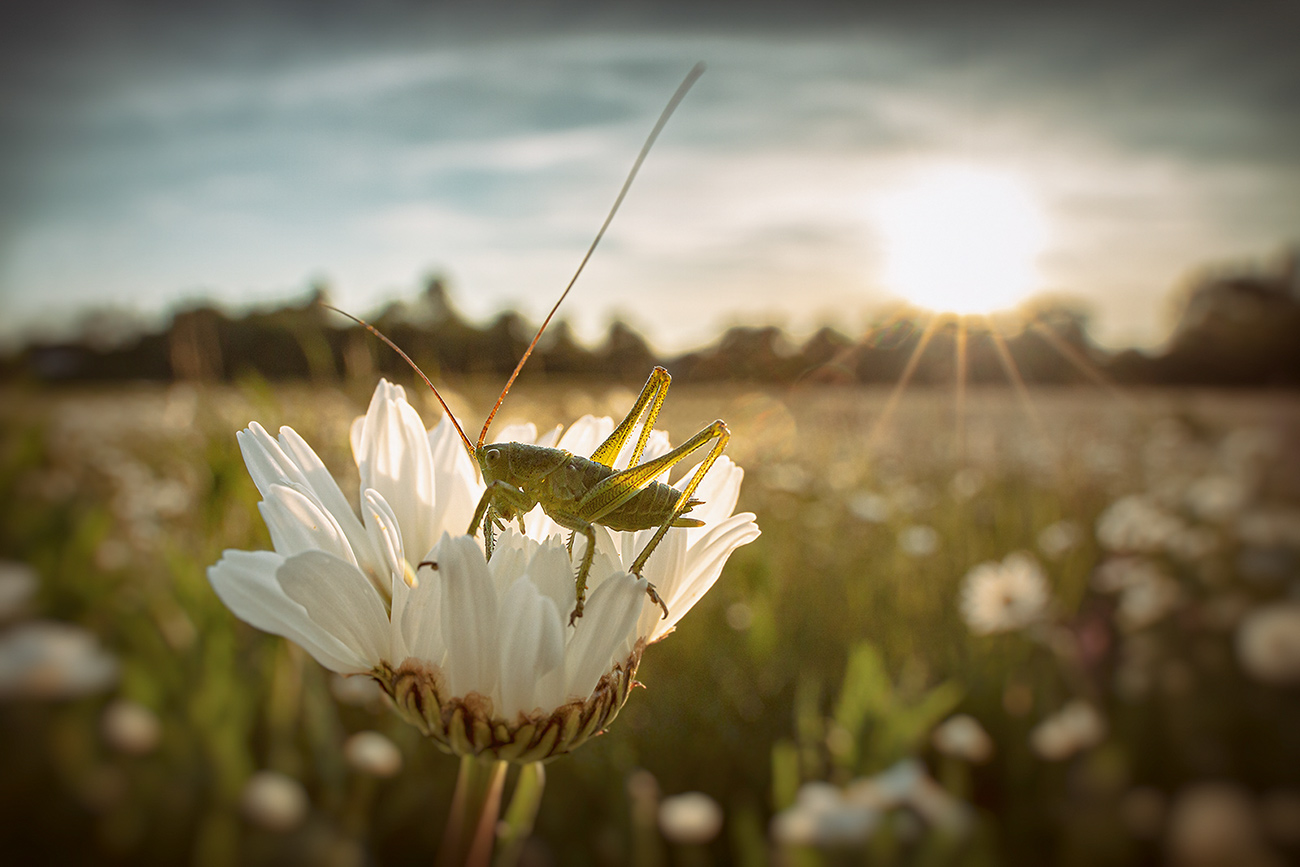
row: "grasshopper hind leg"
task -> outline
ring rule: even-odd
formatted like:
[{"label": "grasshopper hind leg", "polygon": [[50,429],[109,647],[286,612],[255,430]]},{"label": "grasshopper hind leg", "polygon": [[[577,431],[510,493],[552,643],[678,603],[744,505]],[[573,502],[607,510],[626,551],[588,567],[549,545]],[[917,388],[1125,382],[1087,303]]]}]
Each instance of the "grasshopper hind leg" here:
[{"label": "grasshopper hind leg", "polygon": [[[675,463],[712,439],[713,444],[705,458],[697,467],[678,498],[677,503],[668,520],[663,523],[637,556],[629,571],[640,577],[647,561],[671,527],[701,526],[703,522],[683,517],[685,512],[701,502],[692,496],[706,474],[723,452],[731,435],[723,421],[717,420],[672,451],[658,460],[667,462],[670,458]],[[666,620],[669,613],[666,605],[658,595],[653,585],[648,583],[647,591],[652,601],[659,605]]]}]

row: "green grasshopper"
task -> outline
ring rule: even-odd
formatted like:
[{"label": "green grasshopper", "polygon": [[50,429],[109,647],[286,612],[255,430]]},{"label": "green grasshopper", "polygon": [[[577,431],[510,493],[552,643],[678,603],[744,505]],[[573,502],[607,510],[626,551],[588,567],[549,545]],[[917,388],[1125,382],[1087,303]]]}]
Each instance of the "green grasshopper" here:
[{"label": "green grasshopper", "polygon": [[[491,558],[495,533],[514,520],[523,528],[523,516],[538,506],[559,525],[570,530],[569,552],[579,532],[586,540],[576,578],[576,604],[570,618],[570,625],[582,616],[588,579],[596,547],[595,525],[622,532],[659,528],[634,559],[630,572],[640,577],[645,564],[671,527],[700,527],[704,523],[685,514],[702,502],[692,496],[707,472],[724,450],[731,434],[722,420],[716,420],[676,448],[655,459],[639,463],[672,378],[664,368],[656,366],[628,415],[588,459],[565,450],[515,442],[485,444],[489,428],[511,387],[553,317],[578,278],[615,215],[651,147],[679,102],[703,71],[703,64],[697,64],[678,88],[647,139],[604,222],[574,274],[513,371],[486,420],[476,444],[471,443],[433,383],[398,346],[366,322],[337,310],[370,330],[411,365],[430,388],[455,427],[472,459],[479,465],[486,487],[467,533],[474,536],[483,527],[486,557]],[[681,491],[655,479],[710,441],[713,445]],[[614,470],[613,464],[640,422],[640,430],[627,470]],[[647,586],[648,596],[668,617],[667,607],[652,585]]]}]

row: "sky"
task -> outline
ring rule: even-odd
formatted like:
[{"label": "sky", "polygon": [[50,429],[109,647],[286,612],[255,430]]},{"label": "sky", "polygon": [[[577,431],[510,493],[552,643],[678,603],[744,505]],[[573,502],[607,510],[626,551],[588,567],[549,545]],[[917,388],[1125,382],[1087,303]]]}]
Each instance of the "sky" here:
[{"label": "sky", "polygon": [[654,121],[688,68],[701,59],[709,68],[672,118],[561,315],[590,340],[621,317],[667,352],[703,345],[727,325],[777,323],[802,333],[826,322],[855,335],[893,298],[975,312],[1036,292],[1070,298],[1089,313],[1094,337],[1107,346],[1155,346],[1168,334],[1179,293],[1203,268],[1269,261],[1300,240],[1300,9],[1296,3],[964,3],[953,0],[905,4],[623,3],[419,4],[119,2],[28,4],[0,32],[0,339],[66,333],[94,310],[135,311],[148,318],[205,298],[236,308],[293,301],[323,282],[338,305],[363,316],[387,301],[414,296],[431,273],[445,275],[456,306],[475,320],[516,308],[538,321],[568,282]]}]

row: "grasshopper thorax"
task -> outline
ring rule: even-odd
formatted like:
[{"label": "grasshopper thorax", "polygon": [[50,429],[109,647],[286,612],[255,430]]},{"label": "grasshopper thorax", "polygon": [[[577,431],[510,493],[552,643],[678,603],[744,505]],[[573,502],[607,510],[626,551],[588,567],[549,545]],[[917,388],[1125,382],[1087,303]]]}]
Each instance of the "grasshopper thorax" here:
[{"label": "grasshopper thorax", "polygon": [[515,442],[487,444],[476,449],[476,454],[485,484],[489,485],[496,481],[502,481],[521,488],[547,477],[567,461],[572,455],[560,449]]}]

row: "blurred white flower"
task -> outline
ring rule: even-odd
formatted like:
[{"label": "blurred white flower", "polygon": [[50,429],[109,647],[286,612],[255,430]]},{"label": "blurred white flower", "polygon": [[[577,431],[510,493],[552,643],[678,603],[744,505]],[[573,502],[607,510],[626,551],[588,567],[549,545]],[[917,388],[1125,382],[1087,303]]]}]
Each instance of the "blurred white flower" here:
[{"label": "blurred white flower", "polygon": [[1245,616],[1237,628],[1236,645],[1238,660],[1249,675],[1263,682],[1284,685],[1300,684],[1300,601],[1287,600],[1261,606]]},{"label": "blurred white flower", "polygon": [[1251,499],[1252,487],[1247,480],[1238,475],[1220,473],[1201,477],[1192,483],[1186,491],[1185,500],[1187,506],[1199,519],[1210,522],[1224,522],[1237,517]]},{"label": "blurred white flower", "polygon": [[968,714],[958,714],[949,718],[935,728],[931,736],[931,740],[936,749],[943,754],[977,764],[987,761],[995,751],[992,739],[976,719]]},{"label": "blurred white flower", "polygon": [[901,760],[882,772],[868,778],[860,778],[850,783],[845,791],[845,798],[851,802],[882,812],[905,807],[914,811],[932,827],[951,833],[962,834],[967,830],[971,821],[970,809],[966,804],[952,796],[930,776],[921,762],[913,758]]},{"label": "blurred white flower", "polygon": [[95,635],[73,624],[50,621],[33,621],[15,626],[0,636],[0,698],[30,698],[53,699],[78,697],[105,691],[117,682],[119,667],[116,658],[101,647]]},{"label": "blurred white flower", "polygon": [[371,776],[385,778],[396,775],[401,769],[403,762],[401,752],[389,738],[376,731],[362,731],[349,736],[343,744],[343,757],[353,769]]},{"label": "blurred white flower", "polygon": [[865,490],[856,493],[848,499],[848,509],[853,516],[867,523],[882,523],[888,520],[891,512],[891,507],[887,498],[880,494]]},{"label": "blurred white flower", "polygon": [[275,771],[264,770],[254,773],[246,782],[241,795],[240,805],[244,816],[251,822],[267,830],[279,832],[287,832],[297,827],[305,817],[309,808],[309,799],[303,786],[297,780]]},{"label": "blurred white flower", "polygon": [[1083,541],[1083,531],[1079,524],[1070,520],[1060,520],[1046,527],[1039,533],[1037,541],[1039,549],[1050,559],[1058,559],[1078,546]]},{"label": "blurred white flower", "polygon": [[1196,563],[1204,560],[1220,549],[1220,542],[1217,533],[1209,527],[1203,526],[1186,526],[1171,536],[1165,546],[1170,555],[1186,563]]},{"label": "blurred white flower", "polygon": [[963,580],[960,595],[961,613],[973,633],[983,635],[1024,628],[1043,619],[1048,609],[1050,597],[1044,573],[1035,559],[1025,552],[1014,552],[1000,562],[992,561],[979,564],[969,571]]},{"label": "blurred white flower", "polygon": [[[723,456],[695,492],[705,502],[692,511],[706,526],[670,530],[638,579],[626,570],[654,530],[616,534],[599,526],[585,615],[570,626],[568,614],[575,602],[574,566],[564,544],[566,533],[538,509],[525,517],[526,537],[510,526],[500,537],[489,564],[477,539],[463,535],[484,487],[449,420],[427,433],[401,388],[381,380],[366,415],[352,426],[352,444],[360,475],[359,518],[313,450],[289,427],[273,438],[255,422],[239,434],[240,447],[263,500],[260,504],[275,552],[228,551],[208,572],[216,593],[236,615],[256,627],[294,640],[327,668],[342,674],[368,674],[378,680],[403,716],[447,751],[528,762],[569,751],[604,729],[625,702],[644,646],[666,635],[715,581],[731,551],[759,535],[751,513],[732,515],[743,472]],[[613,431],[613,421],[586,417],[571,427],[557,445],[579,455],[588,454]],[[532,425],[503,431],[503,441],[554,443],[559,429],[538,440]],[[646,580],[653,582],[671,614],[666,620],[646,596]],[[668,450],[667,437],[655,432],[645,456]]]},{"label": "blurred white flower", "polygon": [[1104,593],[1118,593],[1127,588],[1153,581],[1158,581],[1167,577],[1163,568],[1154,561],[1143,557],[1133,556],[1109,557],[1095,569],[1091,577],[1090,582],[1093,588]]},{"label": "blurred white flower", "polygon": [[1099,516],[1096,526],[1096,536],[1101,546],[1107,550],[1119,552],[1152,553],[1162,550],[1184,526],[1179,518],[1163,509],[1151,500],[1141,495],[1129,495],[1114,502]]},{"label": "blurred white flower", "polygon": [[1182,600],[1182,592],[1178,582],[1155,568],[1133,571],[1131,578],[1120,590],[1117,618],[1121,626],[1130,630],[1142,629],[1158,621],[1174,610]]},{"label": "blurred white flower", "polygon": [[1166,840],[1167,854],[1171,863],[1180,867],[1218,867],[1222,865],[1241,865],[1245,867],[1265,867],[1279,862],[1267,850],[1261,838],[1259,821],[1248,793],[1238,785],[1226,783],[1201,783],[1189,787],[1180,792],[1172,806]]},{"label": "blurred white flower", "polygon": [[115,749],[125,754],[139,756],[148,754],[156,748],[161,736],[161,723],[153,711],[137,702],[125,699],[117,699],[106,707],[101,717],[101,731],[106,742]]},{"label": "blurred white flower", "polygon": [[798,846],[837,847],[860,845],[869,839],[885,815],[892,811],[905,807],[932,827],[950,834],[965,834],[972,821],[970,807],[952,796],[927,774],[923,765],[915,759],[904,759],[879,774],[854,780],[843,790],[828,783],[817,782],[807,783],[800,788],[793,806],[773,817],[772,834],[779,843]]},{"label": "blurred white flower", "polygon": [[26,614],[32,598],[35,594],[39,583],[36,571],[26,563],[15,561],[1,560],[0,565],[0,622],[17,618]]},{"label": "blurred white flower", "polygon": [[1052,761],[1063,760],[1100,742],[1106,731],[1105,720],[1092,705],[1076,698],[1055,714],[1040,722],[1030,733],[1030,744],[1033,750],[1043,758]]},{"label": "blurred white flower", "polygon": [[683,845],[703,845],[714,839],[721,829],[723,821],[723,811],[714,799],[702,792],[689,792],[664,798],[658,807],[658,824],[665,838],[671,842]]},{"label": "blurred white flower", "polygon": [[378,707],[382,700],[384,693],[378,682],[367,676],[346,676],[332,673],[329,680],[329,687],[331,694],[339,702],[353,706],[373,709]]},{"label": "blurred white flower", "polygon": [[754,611],[750,605],[742,601],[738,601],[728,606],[725,613],[725,619],[728,625],[734,630],[740,632],[747,631],[754,623]]},{"label": "blurred white flower", "polygon": [[788,846],[808,846],[833,847],[860,844],[868,840],[880,822],[882,812],[874,807],[847,799],[842,791],[829,783],[811,782],[800,787],[794,805],[779,813],[772,819],[771,834],[778,843]]},{"label": "blurred white flower", "polygon": [[983,489],[985,482],[983,475],[979,470],[971,468],[964,468],[956,473],[950,481],[949,490],[954,499],[960,502],[969,501]]},{"label": "blurred white flower", "polygon": [[1275,457],[1281,445],[1275,431],[1265,427],[1243,428],[1232,429],[1220,442],[1217,451],[1220,464],[1232,473],[1248,473],[1258,469],[1271,459]]},{"label": "blurred white flower", "polygon": [[940,539],[938,532],[930,526],[922,525],[910,525],[900,530],[898,534],[898,544],[901,551],[909,556],[919,558],[931,555],[938,550]]}]

